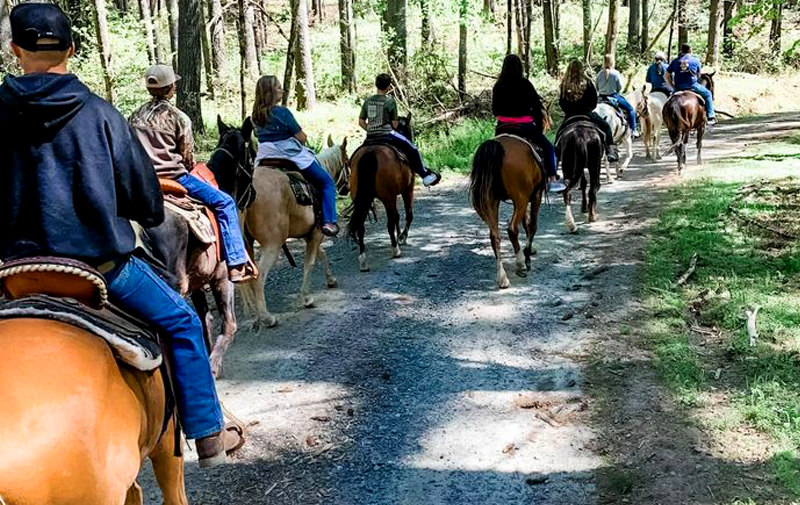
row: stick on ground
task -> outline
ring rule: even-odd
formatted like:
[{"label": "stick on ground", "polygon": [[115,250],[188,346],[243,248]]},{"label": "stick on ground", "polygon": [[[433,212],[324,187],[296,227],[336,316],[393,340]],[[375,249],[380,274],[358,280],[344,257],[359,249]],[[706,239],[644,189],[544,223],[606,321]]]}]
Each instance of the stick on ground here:
[{"label": "stick on ground", "polygon": [[697,253],[694,253],[691,258],[689,266],[687,270],[677,281],[677,285],[681,286],[686,283],[689,278],[694,272],[696,268],[698,257]]},{"label": "stick on ground", "polygon": [[758,337],[756,321],[757,315],[761,307],[757,306],[752,310],[746,310],[747,322],[747,330],[749,337],[749,344],[752,348],[756,345],[757,337]]}]

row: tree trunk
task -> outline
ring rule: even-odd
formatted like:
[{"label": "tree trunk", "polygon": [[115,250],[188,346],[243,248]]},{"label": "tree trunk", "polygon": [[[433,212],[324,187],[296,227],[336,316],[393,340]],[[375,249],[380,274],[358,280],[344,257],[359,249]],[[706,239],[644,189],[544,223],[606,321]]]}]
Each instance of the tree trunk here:
[{"label": "tree trunk", "polygon": [[733,57],[735,41],[733,30],[732,20],[735,15],[736,9],[736,4],[735,0],[724,0],[723,7],[724,7],[723,14],[723,52],[726,57],[731,58]]},{"label": "tree trunk", "polygon": [[325,17],[325,5],[324,0],[315,0],[317,1],[318,11],[318,19],[321,24],[324,21]]},{"label": "tree trunk", "polygon": [[148,61],[151,65],[157,63],[156,52],[156,48],[154,36],[152,18],[149,0],[139,0],[140,14],[144,26],[148,57]]},{"label": "tree trunk", "polygon": [[640,49],[641,53],[644,55],[648,47],[649,43],[649,14],[650,16],[649,7],[649,0],[641,0],[641,20]]},{"label": "tree trunk", "polygon": [[582,0],[583,40],[584,60],[587,64],[591,59],[592,47],[592,27],[591,0]]},{"label": "tree trunk", "polygon": [[292,89],[293,75],[295,64],[295,48],[298,35],[298,28],[297,5],[298,0],[290,0],[290,6],[292,11],[291,26],[286,56],[286,64],[283,83],[284,89],[284,93],[281,105],[286,106]]},{"label": "tree trunk", "polygon": [[512,0],[507,0],[507,11],[506,15],[507,33],[507,49],[506,54],[511,54],[512,50],[513,19],[513,4]]},{"label": "tree trunk", "polygon": [[387,0],[384,14],[383,25],[383,31],[388,43],[388,49],[387,54],[390,66],[397,79],[404,83],[406,79],[407,55],[407,35],[406,12],[406,0]]},{"label": "tree trunk", "polygon": [[[355,92],[355,61],[353,41],[353,21],[352,0],[338,0],[339,8],[340,44],[342,83],[344,89],[351,93]],[[423,42],[426,40],[423,34]]]},{"label": "tree trunk", "polygon": [[516,23],[517,33],[517,48],[519,56],[524,59],[524,17],[522,3],[525,0],[514,0],[514,7]]},{"label": "tree trunk", "polygon": [[94,0],[94,14],[98,47],[103,78],[105,86],[105,98],[109,103],[113,103],[114,99],[113,92],[113,85],[110,68],[111,64],[111,54],[107,20],[107,16],[105,0]]},{"label": "tree trunk", "polygon": [[211,37],[212,66],[217,79],[222,74],[225,67],[224,27],[222,5],[221,0],[208,0],[209,4],[209,13],[211,20],[211,25],[210,27]]},{"label": "tree trunk", "polygon": [[688,24],[688,0],[678,0],[677,20],[678,28],[678,48],[683,44],[688,42],[689,29]]},{"label": "tree trunk", "polygon": [[556,49],[560,51],[561,32],[560,27],[560,9],[561,1],[551,1],[553,16],[553,23],[554,29],[555,45]]},{"label": "tree trunk", "polygon": [[781,53],[781,38],[782,26],[783,0],[773,0],[772,17],[769,38],[770,51],[774,56],[779,57]]},{"label": "tree trunk", "polygon": [[258,66],[254,28],[254,9],[249,0],[238,0],[244,3],[244,24],[245,62],[246,75],[250,80],[254,80],[257,76]]},{"label": "tree trunk", "polygon": [[[422,46],[429,48],[435,44],[435,39],[436,37],[434,28],[430,21],[431,16],[430,7],[430,0],[420,0],[421,14],[421,30]],[[352,10],[352,0],[348,0]]]},{"label": "tree trunk", "polygon": [[313,110],[316,105],[316,100],[311,52],[311,47],[309,30],[308,25],[308,15],[307,0],[297,0],[298,5],[297,12],[298,29],[295,47],[295,63],[297,82],[296,97],[297,95],[297,106],[299,110]]},{"label": "tree trunk", "polygon": [[156,61],[159,63],[163,63],[167,61],[167,47],[171,41],[167,43],[163,40],[162,33],[160,29],[161,13],[160,2],[156,0],[151,3],[151,13],[153,20],[153,29],[155,48]]},{"label": "tree trunk", "polygon": [[640,11],[641,5],[640,0],[629,0],[629,12],[628,35],[628,50],[634,54],[639,52],[640,40],[639,41],[640,31],[640,16],[641,12]]},{"label": "tree trunk", "polygon": [[605,53],[615,55],[616,53],[616,48],[618,25],[618,20],[619,0],[609,0],[608,23],[607,28],[605,48]]},{"label": "tree trunk", "polygon": [[674,31],[674,27],[676,18],[678,14],[677,12],[678,6],[678,0],[673,0],[673,7],[672,14],[670,18],[669,29],[670,30],[668,40],[667,48],[667,52],[668,60],[671,60],[672,52],[672,46]]},{"label": "tree trunk", "polygon": [[494,16],[496,9],[496,7],[495,0],[483,0],[483,12],[485,15],[489,15]]},{"label": "tree trunk", "polygon": [[201,32],[202,54],[203,58],[204,70],[206,81],[206,87],[209,98],[213,100],[215,98],[214,79],[214,74],[210,49],[209,33],[206,21],[205,10],[203,7],[203,0],[198,0],[200,3],[200,10],[201,24],[200,26]]},{"label": "tree trunk", "polygon": [[719,44],[720,8],[720,0],[710,0],[708,34],[707,45],[706,64],[712,66],[716,66],[719,58]]},{"label": "tree trunk", "polygon": [[255,47],[254,49],[256,57],[256,65],[258,76],[264,75],[262,63],[262,59],[263,55],[266,51],[266,41],[264,38],[264,31],[262,28],[262,17],[261,13],[251,6],[251,11],[254,17],[253,19],[254,41]]},{"label": "tree trunk", "polygon": [[0,71],[8,72],[10,67],[15,60],[14,55],[10,52],[11,31],[9,15],[11,7],[10,3],[6,0],[0,0]]},{"label": "tree trunk", "polygon": [[201,0],[179,0],[179,36],[178,59],[178,73],[183,77],[178,83],[177,105],[190,117],[196,132],[203,133],[204,127],[201,105],[201,65],[198,63],[202,61],[201,34]]},{"label": "tree trunk", "polygon": [[459,13],[459,43],[458,66],[458,91],[462,102],[466,97],[466,84],[467,62],[467,51],[468,33],[467,29],[468,13],[468,0],[460,0]]},{"label": "tree trunk", "polygon": [[524,36],[524,60],[523,60],[526,76],[530,76],[531,62],[531,47],[530,43],[531,31],[532,7],[532,0],[524,0],[524,12],[523,16]]},{"label": "tree trunk", "polygon": [[543,11],[544,39],[547,71],[552,76],[557,77],[559,72],[558,57],[558,53],[554,38],[554,27],[553,12],[551,2],[553,1],[557,2],[560,0],[542,0]]},{"label": "tree trunk", "polygon": [[170,58],[173,68],[177,68],[178,40],[178,32],[179,20],[178,1],[176,0],[166,0],[168,18],[170,41]]},{"label": "tree trunk", "polygon": [[248,95],[247,88],[249,73],[247,54],[246,17],[245,13],[246,9],[245,2],[248,0],[237,0],[237,31],[240,60],[239,78],[240,90],[240,103],[242,119],[247,116],[247,97]]}]

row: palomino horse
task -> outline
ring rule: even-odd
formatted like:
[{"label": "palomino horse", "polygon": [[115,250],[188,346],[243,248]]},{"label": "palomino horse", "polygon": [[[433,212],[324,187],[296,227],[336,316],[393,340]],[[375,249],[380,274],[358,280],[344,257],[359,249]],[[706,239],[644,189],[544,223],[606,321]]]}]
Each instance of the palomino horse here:
[{"label": "palomino horse", "polygon": [[[696,146],[697,150],[697,164],[702,166],[702,142],[707,124],[706,113],[706,107],[699,96],[691,91],[681,91],[673,94],[665,104],[662,112],[665,125],[669,132],[672,144],[667,154],[674,150],[677,158],[679,175],[686,164],[686,147],[689,141],[690,132],[695,131],[697,136]],[[699,77],[698,82],[708,88],[713,98],[714,88],[713,73],[708,74],[704,73]]]},{"label": "palomino horse", "polygon": [[[508,235],[514,249],[516,261],[516,274],[520,277],[526,277],[531,267],[531,256],[535,253],[532,244],[538,225],[539,211],[545,187],[545,178],[543,170],[532,154],[530,145],[511,136],[501,136],[484,142],[475,153],[472,167],[470,188],[472,204],[480,217],[489,226],[491,243],[496,259],[496,282],[501,289],[510,287],[510,283],[502,263],[501,244],[499,230],[499,205],[502,200],[511,200],[513,204],[513,213],[508,226]],[[523,222],[528,240],[523,254],[519,241],[519,230]]]},{"label": "palomino horse", "polygon": [[188,505],[184,485],[183,458],[176,455],[174,424],[171,419],[165,427],[165,389],[160,371],[141,372],[117,363],[108,344],[100,338],[76,327],[57,321],[19,318],[0,321],[0,355],[7,357],[0,371],[0,402],[4,409],[0,433],[0,502],[7,505],[26,504],[49,505],[84,504],[142,505],[142,490],[135,482],[144,458],[150,459],[166,505]]},{"label": "palomino horse", "polygon": [[[606,103],[599,103],[594,111],[607,122],[611,128],[615,145],[624,147],[625,151],[624,157],[617,162],[615,174],[618,179],[625,170],[626,170],[633,157],[632,139],[632,132],[630,127],[626,122],[622,120],[614,107]],[[610,171],[609,162],[605,161],[606,173],[608,183],[612,182]]]},{"label": "palomino horse", "polygon": [[[564,193],[566,227],[572,233],[578,232],[571,208],[571,191],[579,182],[582,194],[581,211],[588,214],[588,222],[594,222],[597,218],[596,209],[597,199],[596,195],[600,187],[600,175],[604,149],[602,134],[588,118],[584,121],[578,120],[564,127],[557,141],[560,148],[562,169],[564,176],[569,182],[568,186]],[[588,200],[587,197],[587,179],[585,175],[585,169],[589,172],[588,187]]]},{"label": "palomino horse", "polygon": [[646,157],[651,160],[661,160],[660,145],[661,129],[663,120],[662,113],[663,107],[667,100],[667,95],[660,91],[648,93],[647,86],[643,86],[641,92],[641,98],[637,104],[637,114],[639,115],[642,125],[643,140],[645,145],[646,153]]},{"label": "palomino horse", "polygon": [[[376,197],[382,202],[386,211],[387,227],[391,242],[391,258],[401,257],[400,245],[405,245],[413,218],[414,175],[407,163],[399,159],[392,148],[386,145],[365,145],[355,151],[351,160],[352,170],[350,184],[353,207],[348,226],[348,233],[359,245],[359,267],[362,272],[369,271],[364,241],[365,223]],[[410,128],[410,116],[400,118],[397,131],[413,142],[413,134]],[[402,196],[405,212],[405,228],[400,232],[400,217],[397,207],[397,195]]]},{"label": "palomino horse", "polygon": [[[268,327],[276,326],[278,319],[267,310],[265,295],[265,285],[268,274],[278,258],[281,250],[289,238],[303,238],[306,242],[303,282],[300,292],[300,302],[306,307],[314,306],[314,299],[310,292],[311,275],[318,256],[323,265],[327,286],[332,289],[337,283],[322,245],[324,237],[313,206],[297,205],[287,174],[275,169],[252,166],[253,150],[250,141],[253,129],[252,123],[248,117],[240,129],[227,126],[219,118],[220,143],[230,142],[230,149],[215,151],[209,165],[222,189],[235,197],[242,207],[249,203],[242,213],[245,240],[252,254],[253,240],[258,241],[260,248],[260,274],[258,280],[240,285],[245,314],[255,317],[253,325],[256,329],[263,323]],[[333,170],[332,178],[336,181],[341,179],[339,171],[348,169],[345,140],[341,146],[330,147],[319,156],[327,161],[326,169]],[[252,203],[245,201],[252,198]]]}]

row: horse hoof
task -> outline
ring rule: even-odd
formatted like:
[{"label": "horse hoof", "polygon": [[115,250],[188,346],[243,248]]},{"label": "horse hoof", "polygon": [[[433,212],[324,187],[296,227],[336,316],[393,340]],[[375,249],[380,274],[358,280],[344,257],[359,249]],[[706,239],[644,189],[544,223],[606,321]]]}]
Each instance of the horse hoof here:
[{"label": "horse hoof", "polygon": [[314,298],[309,296],[310,297],[305,297],[303,301],[303,304],[305,308],[313,308],[315,304],[315,300]]},{"label": "horse hoof", "polygon": [[365,273],[370,272],[370,268],[367,266],[361,266],[360,268],[360,272]]},{"label": "horse hoof", "polygon": [[525,269],[519,269],[516,271],[516,275],[521,278],[526,278],[527,276],[527,270]]},{"label": "horse hoof", "polygon": [[212,375],[213,375],[215,379],[219,379],[222,375],[222,360],[216,354],[212,353],[210,360],[210,367],[212,371]]},{"label": "horse hoof", "polygon": [[257,333],[263,328],[272,328],[278,325],[278,320],[276,316],[272,315],[265,318],[261,317],[254,321],[251,326],[251,332]]},{"label": "horse hoof", "polygon": [[327,286],[329,289],[333,289],[338,287],[338,282],[335,278],[333,279],[332,279],[327,282]]},{"label": "horse hoof", "polygon": [[402,245],[403,246],[407,245],[407,236],[402,236],[398,238],[398,245]]},{"label": "horse hoof", "polygon": [[588,222],[591,223],[596,222],[597,220],[597,215],[590,214],[588,217]]},{"label": "horse hoof", "polygon": [[361,272],[367,272],[370,270],[368,265],[367,264],[366,256],[365,254],[361,254],[358,259],[359,263],[359,267]]},{"label": "horse hoof", "polygon": [[510,287],[510,282],[507,277],[503,279],[502,279],[500,283],[499,284],[499,288],[502,289],[506,289]]},{"label": "horse hoof", "polygon": [[393,259],[401,257],[402,253],[401,254],[401,249],[398,247],[394,248],[393,248],[391,252],[391,258],[393,258]]}]

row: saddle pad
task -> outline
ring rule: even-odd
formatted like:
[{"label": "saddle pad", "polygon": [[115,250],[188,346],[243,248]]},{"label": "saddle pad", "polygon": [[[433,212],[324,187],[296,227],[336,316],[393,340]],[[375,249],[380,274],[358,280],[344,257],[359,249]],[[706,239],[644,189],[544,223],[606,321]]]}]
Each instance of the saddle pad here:
[{"label": "saddle pad", "polygon": [[699,94],[691,90],[684,90],[680,91],[677,91],[673,93],[670,97],[668,101],[673,99],[673,97],[679,96],[681,95],[690,94],[690,93],[697,97],[701,105],[705,107],[706,105],[705,99]]},{"label": "saddle pad", "polygon": [[192,232],[199,241],[204,244],[213,244],[217,242],[216,234],[211,222],[205,211],[204,207],[194,204],[189,199],[181,199],[179,202],[165,194],[164,203],[166,208],[186,219]]},{"label": "saddle pad", "polygon": [[365,139],[361,146],[356,149],[351,157],[351,160],[355,158],[355,154],[361,149],[366,147],[377,146],[381,146],[390,149],[399,160],[407,165],[411,165],[408,159],[404,153],[394,146],[385,142],[383,142],[381,138],[376,138],[374,139]]},{"label": "saddle pad", "polygon": [[305,206],[310,206],[315,204],[316,190],[303,176],[295,164],[288,160],[278,159],[264,159],[258,166],[269,169],[277,170],[287,175],[293,194],[298,205]]},{"label": "saddle pad", "polygon": [[156,369],[161,365],[163,358],[156,336],[121,310],[109,305],[102,309],[94,309],[70,298],[57,298],[44,295],[34,295],[26,298],[0,301],[0,319],[29,318],[52,320],[72,325],[87,331],[105,340],[111,348],[116,358],[138,370],[148,372]]}]

